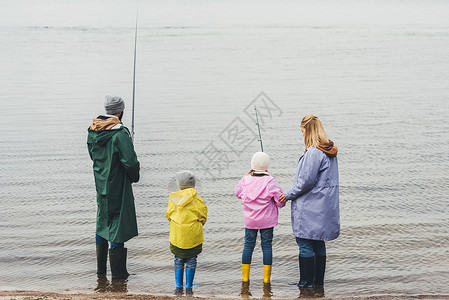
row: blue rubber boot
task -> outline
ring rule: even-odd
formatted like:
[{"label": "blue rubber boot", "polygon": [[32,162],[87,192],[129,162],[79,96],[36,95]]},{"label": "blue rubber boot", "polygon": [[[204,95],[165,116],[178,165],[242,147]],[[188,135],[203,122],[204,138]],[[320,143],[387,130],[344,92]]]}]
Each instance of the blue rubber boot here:
[{"label": "blue rubber boot", "polygon": [[186,269],[186,294],[191,295],[193,295],[193,289],[192,291],[193,286],[193,282],[195,273],[195,270]]},{"label": "blue rubber boot", "polygon": [[176,288],[183,288],[183,276],[184,270],[182,269],[175,269],[175,278]]},{"label": "blue rubber boot", "polygon": [[183,293],[183,276],[184,270],[182,269],[175,269],[175,286],[176,284],[175,295],[177,296],[181,296]]}]

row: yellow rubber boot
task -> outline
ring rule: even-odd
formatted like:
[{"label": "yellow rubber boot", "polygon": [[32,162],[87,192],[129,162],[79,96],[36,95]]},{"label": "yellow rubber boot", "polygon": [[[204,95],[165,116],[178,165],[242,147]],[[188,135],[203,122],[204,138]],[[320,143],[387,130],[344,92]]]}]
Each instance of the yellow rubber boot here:
[{"label": "yellow rubber boot", "polygon": [[271,279],[272,265],[264,265],[264,268],[263,283],[270,283]]},{"label": "yellow rubber boot", "polygon": [[250,270],[250,264],[242,264],[242,282],[249,282]]}]

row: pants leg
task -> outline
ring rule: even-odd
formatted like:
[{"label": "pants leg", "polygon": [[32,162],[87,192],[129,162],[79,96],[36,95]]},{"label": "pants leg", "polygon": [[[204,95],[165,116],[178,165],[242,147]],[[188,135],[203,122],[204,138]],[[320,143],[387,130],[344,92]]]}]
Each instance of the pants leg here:
[{"label": "pants leg", "polygon": [[314,242],[316,241],[306,239],[298,238],[296,236],[296,241],[300,249],[299,250],[299,256],[307,258],[315,256],[314,255]]},{"label": "pants leg", "polygon": [[108,241],[102,237],[97,234],[95,234],[95,240],[96,244],[101,245],[108,245]]},{"label": "pants leg", "polygon": [[265,229],[260,229],[261,239],[261,244],[263,255],[263,264],[266,265],[272,265],[272,250],[273,232],[274,228],[267,228]]},{"label": "pants leg", "polygon": [[184,265],[186,261],[184,258],[182,258],[175,256],[174,259],[174,263],[175,269],[184,269]]},{"label": "pants leg", "polygon": [[258,229],[251,229],[245,228],[245,239],[244,248],[242,254],[242,264],[251,264],[252,256],[253,251],[256,243],[257,233]]},{"label": "pants leg", "polygon": [[326,248],[325,243],[324,241],[320,241],[316,240],[317,241],[313,241],[313,248],[315,256],[326,256]]},{"label": "pants leg", "polygon": [[196,256],[189,258],[185,259],[186,265],[186,270],[195,270],[197,266],[197,256]]},{"label": "pants leg", "polygon": [[113,250],[117,250],[124,249],[124,243],[116,243],[110,242],[110,249]]},{"label": "pants leg", "polygon": [[[108,241],[102,237],[97,234],[95,236],[96,244],[101,245],[108,245]],[[115,243],[111,242],[110,245],[110,249],[113,250],[120,249],[124,249],[124,243]]]}]

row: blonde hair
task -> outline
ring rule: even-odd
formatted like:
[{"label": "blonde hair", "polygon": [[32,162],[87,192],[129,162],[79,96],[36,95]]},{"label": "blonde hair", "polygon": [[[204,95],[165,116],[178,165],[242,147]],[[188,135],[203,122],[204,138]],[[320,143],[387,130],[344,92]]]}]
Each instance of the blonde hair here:
[{"label": "blonde hair", "polygon": [[311,147],[318,147],[320,143],[328,143],[329,140],[325,131],[322,123],[317,116],[313,115],[306,115],[302,120],[300,126],[305,129],[304,140],[305,146],[305,150]]}]

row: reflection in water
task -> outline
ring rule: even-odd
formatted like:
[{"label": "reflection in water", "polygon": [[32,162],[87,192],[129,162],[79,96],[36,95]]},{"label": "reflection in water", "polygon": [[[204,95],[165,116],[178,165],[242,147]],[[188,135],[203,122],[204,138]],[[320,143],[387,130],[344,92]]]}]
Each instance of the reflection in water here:
[{"label": "reflection in water", "polygon": [[186,293],[186,297],[193,297],[193,289],[187,289],[187,287],[185,291]]},{"label": "reflection in water", "polygon": [[242,282],[242,284],[240,296],[245,299],[249,299],[250,296],[252,296],[250,291],[249,290],[250,283],[248,282]]},{"label": "reflection in water", "polygon": [[127,285],[128,280],[126,279],[112,279],[111,289],[110,290],[111,292],[122,293],[126,293],[128,292]]},{"label": "reflection in water", "polygon": [[94,290],[94,291],[99,293],[103,293],[107,292],[110,284],[106,276],[107,275],[97,275],[97,286]]},{"label": "reflection in water", "polygon": [[97,285],[94,291],[98,293],[105,293],[109,292],[122,293],[126,293],[128,292],[127,285],[127,279],[112,279],[112,280],[111,284],[105,275],[97,275]]},{"label": "reflection in water", "polygon": [[316,286],[315,289],[314,297],[317,298],[323,298],[325,296],[324,287],[325,286]]},{"label": "reflection in water", "polygon": [[300,293],[298,298],[313,298],[314,294],[314,289],[312,288],[300,288]]},{"label": "reflection in water", "polygon": [[271,298],[273,295],[271,287],[271,283],[264,283],[263,286],[263,298]]},{"label": "reflection in water", "polygon": [[318,286],[314,288],[300,288],[300,293],[298,298],[324,298],[325,295],[324,288],[323,286]]},{"label": "reflection in water", "polygon": [[182,296],[183,294],[183,288],[175,288],[174,293],[175,296]]}]

